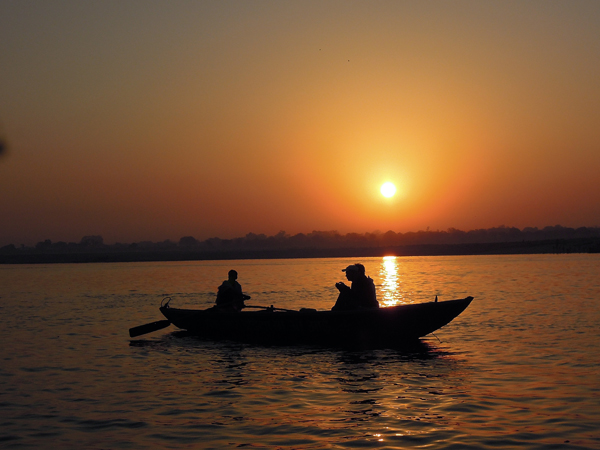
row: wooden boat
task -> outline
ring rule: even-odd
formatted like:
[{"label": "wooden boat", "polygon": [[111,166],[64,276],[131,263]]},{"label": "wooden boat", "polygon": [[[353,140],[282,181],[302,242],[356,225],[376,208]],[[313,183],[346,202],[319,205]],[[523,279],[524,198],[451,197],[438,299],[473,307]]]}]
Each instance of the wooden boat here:
[{"label": "wooden boat", "polygon": [[257,311],[224,312],[214,308],[199,310],[171,308],[168,303],[159,309],[170,323],[195,335],[219,339],[228,339],[255,342],[280,343],[358,343],[365,342],[400,343],[416,340],[431,333],[448,324],[468,307],[474,297],[467,297],[462,299],[416,304],[400,305],[392,307],[346,311],[319,311],[312,309],[303,309],[298,311],[284,310],[272,307]]}]

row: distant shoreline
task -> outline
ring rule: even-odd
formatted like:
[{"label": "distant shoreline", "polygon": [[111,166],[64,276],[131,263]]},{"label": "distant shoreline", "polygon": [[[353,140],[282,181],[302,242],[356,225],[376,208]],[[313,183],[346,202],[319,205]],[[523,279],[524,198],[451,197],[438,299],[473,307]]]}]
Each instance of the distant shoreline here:
[{"label": "distant shoreline", "polygon": [[351,248],[314,248],[219,250],[198,250],[188,249],[162,250],[106,250],[102,249],[72,252],[54,252],[34,251],[24,252],[17,250],[0,253],[0,264],[37,264],[82,263],[133,262],[169,261],[198,261],[246,259],[285,259],[308,258],[350,258],[396,256],[429,256],[474,255],[531,254],[600,253],[600,237],[538,240],[534,241],[481,243],[449,244],[423,244]]}]

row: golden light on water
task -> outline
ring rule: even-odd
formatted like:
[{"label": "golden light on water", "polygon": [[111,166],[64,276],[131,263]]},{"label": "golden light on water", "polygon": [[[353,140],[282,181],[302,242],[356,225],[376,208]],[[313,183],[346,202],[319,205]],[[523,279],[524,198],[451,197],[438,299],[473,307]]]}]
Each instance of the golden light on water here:
[{"label": "golden light on water", "polygon": [[400,283],[398,269],[398,262],[396,256],[387,256],[383,258],[380,273],[382,283],[379,292],[382,297],[379,300],[381,306],[384,307],[395,306],[404,303],[400,287]]}]

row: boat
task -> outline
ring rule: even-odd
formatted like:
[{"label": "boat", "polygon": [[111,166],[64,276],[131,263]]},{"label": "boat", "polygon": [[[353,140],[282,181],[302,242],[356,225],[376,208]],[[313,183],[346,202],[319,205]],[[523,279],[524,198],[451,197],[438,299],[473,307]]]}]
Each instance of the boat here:
[{"label": "boat", "polygon": [[251,342],[274,343],[359,343],[363,342],[399,344],[416,340],[436,331],[449,323],[466,309],[474,298],[469,296],[463,299],[436,301],[379,308],[342,311],[323,311],[312,309],[289,310],[271,307],[254,307],[261,309],[256,311],[227,312],[214,308],[202,310],[173,308],[169,306],[170,299],[159,310],[167,320],[155,322],[160,327],[172,324],[191,334],[216,339],[225,339]]}]

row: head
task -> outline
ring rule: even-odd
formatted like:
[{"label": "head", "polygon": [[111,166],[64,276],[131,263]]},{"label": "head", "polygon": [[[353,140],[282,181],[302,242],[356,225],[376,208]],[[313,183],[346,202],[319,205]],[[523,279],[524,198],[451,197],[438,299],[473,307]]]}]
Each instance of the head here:
[{"label": "head", "polygon": [[346,273],[346,278],[350,281],[355,280],[360,273],[360,272],[359,268],[355,265],[350,265],[343,269],[341,270]]},{"label": "head", "polygon": [[364,276],[366,275],[366,271],[364,265],[360,264],[362,263],[357,263],[353,265],[357,268],[357,269],[360,275]]},{"label": "head", "polygon": [[231,270],[228,272],[228,276],[229,280],[236,280],[238,276],[238,275],[237,271],[233,270]]}]

